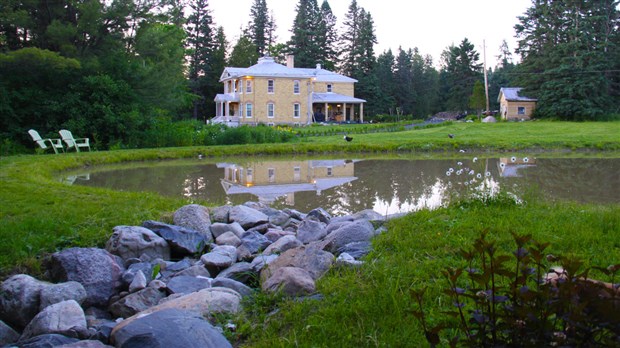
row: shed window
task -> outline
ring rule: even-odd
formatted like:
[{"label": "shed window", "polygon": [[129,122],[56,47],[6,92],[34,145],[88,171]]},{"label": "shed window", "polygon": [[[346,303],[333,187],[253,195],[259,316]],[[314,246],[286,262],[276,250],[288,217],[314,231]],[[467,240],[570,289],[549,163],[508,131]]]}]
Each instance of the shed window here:
[{"label": "shed window", "polygon": [[518,115],[525,115],[526,110],[525,107],[518,107],[518,110],[517,111]]}]

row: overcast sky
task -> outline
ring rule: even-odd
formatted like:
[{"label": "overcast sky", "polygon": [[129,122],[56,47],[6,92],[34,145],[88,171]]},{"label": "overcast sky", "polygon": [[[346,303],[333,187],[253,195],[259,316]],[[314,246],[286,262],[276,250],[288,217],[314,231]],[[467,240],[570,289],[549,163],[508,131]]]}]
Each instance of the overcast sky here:
[{"label": "overcast sky", "polygon": [[[378,43],[375,47],[376,56],[390,48],[395,55],[400,45],[404,50],[417,47],[422,55],[430,54],[436,66],[442,51],[451,44],[458,45],[466,37],[473,43],[483,60],[483,40],[486,40],[486,53],[488,67],[494,66],[502,40],[506,39],[512,52],[516,47],[514,26],[517,22],[517,16],[522,15],[531,4],[532,0],[361,0],[357,0],[358,5],[372,14]],[[252,0],[209,0],[209,4],[215,24],[224,27],[229,42],[234,45],[239,37],[241,27],[247,27]],[[299,0],[267,0],[268,10],[273,11],[277,27],[278,42],[286,42],[290,37],[290,31],[296,14],[295,9]],[[340,31],[351,0],[328,0],[334,14],[338,20],[338,30]],[[319,5],[324,1],[318,0]],[[519,58],[513,53],[514,58]]]}]

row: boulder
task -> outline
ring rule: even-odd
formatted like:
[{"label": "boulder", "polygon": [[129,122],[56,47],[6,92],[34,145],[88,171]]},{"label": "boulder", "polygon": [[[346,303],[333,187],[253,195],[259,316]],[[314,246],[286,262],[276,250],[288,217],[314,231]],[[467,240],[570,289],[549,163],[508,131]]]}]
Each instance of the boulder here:
[{"label": "boulder", "polygon": [[40,293],[43,288],[49,285],[49,283],[43,282],[25,274],[17,274],[4,281],[0,286],[0,320],[5,322],[18,329],[23,329],[35,316],[40,311]]},{"label": "boulder", "polygon": [[165,293],[153,287],[148,287],[126,296],[113,303],[109,307],[109,311],[116,317],[127,318],[137,313],[145,310],[158,304],[158,302],[166,296]]},{"label": "boulder", "polygon": [[19,340],[20,335],[12,328],[4,322],[5,321],[0,320],[0,346],[2,346],[10,344],[15,342]]},{"label": "boulder", "polygon": [[60,334],[44,334],[38,336],[23,340],[18,341],[15,345],[11,345],[11,347],[15,346],[21,348],[38,348],[59,347],[63,345],[79,342],[77,338],[68,337]]},{"label": "boulder", "polygon": [[283,226],[287,223],[290,218],[290,216],[284,212],[278,210],[276,213],[272,214],[267,214],[269,217],[269,223],[270,223],[277,226]]},{"label": "boulder", "polygon": [[113,234],[106,244],[106,250],[115,255],[119,256],[124,260],[132,258],[139,258],[143,261],[153,260],[159,258],[166,260],[170,259],[170,248],[167,242],[152,231],[146,228],[139,226],[116,226],[113,230]]},{"label": "boulder", "polygon": [[311,294],[315,292],[316,288],[314,280],[310,273],[303,269],[296,267],[283,267],[276,270],[271,277],[262,284],[262,289],[263,291],[275,293],[281,291],[284,295],[295,297]]},{"label": "boulder", "polygon": [[82,284],[87,293],[87,297],[82,304],[86,307],[91,306],[103,307],[107,306],[109,298],[118,293],[122,284],[121,277],[124,270],[120,259],[105,250],[96,248],[69,248],[51,255],[46,264],[47,272],[48,277],[56,282],[75,281]]},{"label": "boulder", "polygon": [[270,245],[263,251],[262,255],[281,254],[287,250],[301,246],[302,242],[293,235],[286,235],[276,241]]},{"label": "boulder", "polygon": [[355,242],[349,243],[337,249],[337,254],[347,253],[355,259],[359,259],[369,253],[370,249],[371,249],[371,245],[370,241],[363,241],[359,242]]},{"label": "boulder", "polygon": [[74,300],[80,305],[87,299],[87,294],[83,285],[75,281],[66,282],[57,284],[51,284],[42,288],[40,295],[40,310],[42,310],[48,306],[57,303],[68,300]]},{"label": "boulder", "polygon": [[370,241],[374,234],[374,226],[367,220],[358,220],[344,224],[327,236],[324,241],[325,249],[333,253],[337,252],[338,249],[350,243],[359,242]]},{"label": "boulder", "polygon": [[242,226],[237,222],[229,223],[215,223],[210,226],[211,232],[216,239],[221,235],[227,232],[233,232],[236,236],[240,238],[245,232]]},{"label": "boulder", "polygon": [[211,275],[216,275],[223,269],[230,267],[237,259],[237,252],[235,247],[229,246],[217,246],[210,252],[206,254],[202,255],[200,260],[204,265]]},{"label": "boulder", "polygon": [[216,237],[216,244],[221,245],[228,245],[236,247],[237,246],[241,244],[241,240],[234,232],[230,231],[228,231]]},{"label": "boulder", "polygon": [[84,340],[73,343],[65,344],[57,347],[59,348],[113,348],[115,347],[111,346],[105,344],[98,340],[91,339],[89,340]]},{"label": "boulder", "polygon": [[347,253],[341,253],[337,258],[335,262],[336,266],[361,266],[364,262],[356,260],[353,256],[352,256]]},{"label": "boulder", "polygon": [[26,327],[23,332],[21,338],[26,339],[43,334],[62,333],[77,328],[86,329],[86,320],[84,312],[78,303],[74,299],[53,304],[45,308],[34,317]]},{"label": "boulder", "polygon": [[149,262],[141,262],[137,263],[132,263],[123,273],[121,277],[124,285],[128,286],[132,283],[135,277],[138,273],[142,273],[147,283],[152,280],[153,272],[155,265]]},{"label": "boulder", "polygon": [[211,287],[210,280],[207,278],[188,276],[179,276],[171,278],[167,284],[167,288],[171,294],[185,294],[195,292],[207,288]]},{"label": "boulder", "polygon": [[165,240],[170,247],[172,255],[178,257],[195,254],[203,250],[206,245],[212,241],[212,239],[206,240],[203,234],[185,227],[171,225],[151,220],[143,222],[142,226],[154,232]]},{"label": "boulder", "polygon": [[226,206],[222,206],[210,209],[211,217],[212,221],[216,223],[218,222],[221,223],[226,223],[226,224],[230,222],[229,215],[230,211],[233,207],[229,205],[224,205]]},{"label": "boulder", "polygon": [[272,242],[263,235],[257,232],[249,231],[242,236],[241,241],[241,246],[247,249],[250,254],[255,254],[263,250],[271,244]]},{"label": "boulder", "polygon": [[173,274],[170,278],[173,278],[178,276],[182,276],[203,277],[207,278],[211,277],[210,273],[209,272],[202,263],[200,263],[185,269]]},{"label": "boulder", "polygon": [[161,303],[138,313],[120,322],[112,331],[112,336],[118,331],[135,320],[148,314],[167,309],[174,309],[191,311],[198,315],[209,318],[212,318],[214,314],[222,313],[227,314],[236,314],[241,308],[241,295],[235,291],[227,288],[219,287],[212,287],[172,299]]},{"label": "boulder", "polygon": [[254,291],[248,286],[240,282],[230,278],[216,278],[212,280],[211,285],[214,287],[222,287],[234,290],[242,296],[248,296],[252,295]]},{"label": "boulder", "polygon": [[130,284],[128,289],[130,293],[131,293],[144,289],[147,285],[147,281],[146,277],[142,271],[138,271]]},{"label": "boulder", "polygon": [[276,260],[279,256],[280,255],[271,254],[273,255],[268,255],[260,254],[255,257],[250,264],[251,268],[254,273],[259,273],[268,265]]},{"label": "boulder", "polygon": [[301,246],[296,248],[290,249],[281,254],[278,258],[261,271],[261,278],[263,281],[271,277],[279,268],[288,267],[295,267],[304,269],[311,275],[313,279],[317,279],[329,270],[334,261],[334,255],[317,247],[311,246]]},{"label": "boulder", "polygon": [[385,216],[379,213],[372,209],[367,209],[356,213],[352,215],[352,216],[354,220],[367,220],[371,222],[371,223],[375,223],[379,224],[385,222],[386,219]]},{"label": "boulder", "polygon": [[205,319],[194,313],[176,309],[167,309],[155,312],[137,319],[119,329],[114,331],[112,339],[117,347],[130,348],[157,347],[211,348],[224,348],[232,346],[220,332]]},{"label": "boulder", "polygon": [[246,230],[255,226],[262,224],[267,223],[269,219],[267,215],[255,209],[248,207],[244,205],[238,205],[233,207],[230,211],[229,216],[230,221],[237,222]]},{"label": "boulder", "polygon": [[208,209],[206,207],[196,204],[191,204],[182,207],[173,214],[173,220],[175,225],[181,226],[198,232],[204,236],[206,243],[210,243],[214,240],[210,230],[211,220]]},{"label": "boulder", "polygon": [[272,228],[267,231],[264,235],[264,236],[272,242],[276,242],[279,239],[283,237],[288,235],[292,235],[295,236],[296,234],[295,232],[287,231],[285,231],[281,229],[276,229]]},{"label": "boulder", "polygon": [[307,218],[302,221],[299,225],[297,229],[297,237],[302,243],[307,244],[311,242],[321,240],[328,234],[325,228],[325,224],[313,218]]},{"label": "boulder", "polygon": [[253,272],[250,263],[246,262],[238,262],[220,272],[216,278],[228,278],[236,280],[243,283],[248,284],[252,281],[255,281],[258,274]]},{"label": "boulder", "polygon": [[307,214],[307,217],[316,219],[316,220],[325,224],[329,224],[330,221],[332,217],[329,213],[322,208],[315,208]]},{"label": "boulder", "polygon": [[482,120],[483,123],[496,123],[497,121],[495,117],[491,116],[488,116],[483,119]]}]

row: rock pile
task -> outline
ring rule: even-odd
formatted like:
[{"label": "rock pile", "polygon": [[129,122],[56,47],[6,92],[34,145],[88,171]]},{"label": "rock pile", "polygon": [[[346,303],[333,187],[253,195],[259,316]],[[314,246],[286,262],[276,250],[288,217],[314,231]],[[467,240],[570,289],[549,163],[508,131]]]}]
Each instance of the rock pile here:
[{"label": "rock pile", "polygon": [[54,253],[43,262],[49,283],[24,274],[13,275],[0,285],[0,347],[231,347],[219,328],[213,326],[208,319],[219,313],[235,313],[241,310],[241,299],[259,291],[279,292],[296,297],[315,294],[315,281],[336,264],[355,266],[361,264],[360,258],[369,252],[371,238],[382,231],[385,217],[373,211],[363,211],[353,215],[334,217],[320,207],[306,214],[291,209],[277,210],[257,203],[249,202],[243,205],[208,208],[195,204],[182,207],[173,214],[173,224],[147,220],[142,226],[116,226],[104,249],[92,248],[71,248]]}]

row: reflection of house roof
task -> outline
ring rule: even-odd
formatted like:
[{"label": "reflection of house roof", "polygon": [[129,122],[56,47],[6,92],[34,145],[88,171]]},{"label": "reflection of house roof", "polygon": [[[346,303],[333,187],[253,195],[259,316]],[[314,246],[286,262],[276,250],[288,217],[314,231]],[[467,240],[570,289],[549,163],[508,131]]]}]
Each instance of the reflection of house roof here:
[{"label": "reflection of house roof", "polygon": [[313,93],[312,103],[362,103],[366,102],[366,100],[353,97],[339,94],[335,93]]},{"label": "reflection of house roof", "polygon": [[531,164],[506,164],[503,168],[499,164],[499,172],[502,177],[521,177],[521,176],[518,172],[519,169],[534,166]]},{"label": "reflection of house roof", "polygon": [[355,163],[361,160],[312,160],[311,159],[310,164],[312,168],[327,167],[334,167],[345,166],[349,163]]},{"label": "reflection of house roof", "polygon": [[523,89],[519,87],[504,87],[500,89],[500,92],[498,97],[498,101],[500,101],[502,93],[504,95],[506,100],[509,101],[537,101],[537,99],[531,98],[525,96],[521,96],[519,92]]},{"label": "reflection of house roof", "polygon": [[272,57],[263,57],[258,60],[258,63],[247,68],[231,67],[226,67],[220,78],[220,82],[232,78],[236,78],[246,76],[272,77],[307,78],[313,78],[319,82],[358,82],[356,80],[340,74],[323,69],[318,66],[315,68],[290,68],[284,65],[276,63]]},{"label": "reflection of house roof", "polygon": [[261,198],[275,198],[292,193],[306,191],[322,191],[348,183],[357,179],[357,177],[335,177],[333,178],[316,178],[314,184],[307,183],[272,185],[264,185],[246,186],[237,184],[233,184],[225,180],[221,180],[222,186],[227,194],[236,194],[249,193]]}]

